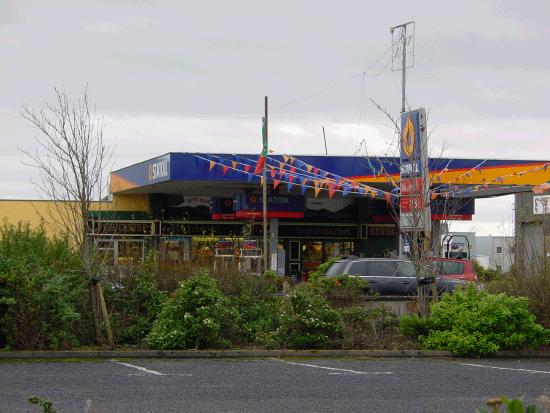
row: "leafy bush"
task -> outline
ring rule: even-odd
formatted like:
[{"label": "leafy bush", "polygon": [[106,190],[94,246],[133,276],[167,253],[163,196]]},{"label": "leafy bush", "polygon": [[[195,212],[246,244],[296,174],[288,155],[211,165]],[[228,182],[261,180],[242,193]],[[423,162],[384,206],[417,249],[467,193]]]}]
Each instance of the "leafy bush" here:
[{"label": "leafy bush", "polygon": [[546,327],[550,327],[550,297],[550,266],[525,273],[521,273],[513,272],[509,274],[505,274],[485,284],[488,291],[496,293],[503,292],[512,296],[521,296],[529,298],[528,308],[536,317],[537,321]]},{"label": "leafy bush", "polygon": [[[490,410],[483,408],[478,408],[474,411],[477,413],[492,413],[504,411],[502,412],[506,413],[533,413],[542,412],[537,405],[532,405],[524,406],[523,401],[523,397],[516,399],[509,399],[503,396],[502,397],[494,398],[489,399],[486,403]],[[501,406],[505,408],[501,411]],[[546,407],[543,411],[547,411]]]},{"label": "leafy bush", "polygon": [[405,345],[411,344],[404,339],[399,330],[399,318],[385,306],[368,309],[356,306],[341,309],[340,313],[343,325],[342,334],[342,347],[346,349],[357,349],[372,348],[376,349],[393,348],[401,348]]},{"label": "leafy bush", "polygon": [[134,345],[140,345],[151,329],[155,318],[159,313],[167,295],[159,290],[157,280],[155,276],[155,261],[153,256],[149,255],[136,269],[135,273],[129,273],[118,283],[111,283],[110,288],[106,287],[105,292],[107,304],[113,323],[113,330],[116,336],[116,342]]},{"label": "leafy bush", "polygon": [[404,318],[402,322],[402,333],[407,334],[417,334],[422,346],[427,349],[447,350],[458,356],[471,355],[488,355],[500,350],[515,350],[527,346],[533,347],[547,343],[550,332],[535,322],[535,318],[528,310],[528,299],[520,297],[511,297],[504,294],[491,294],[484,291],[478,291],[473,285],[465,289],[455,290],[454,294],[444,294],[441,300],[431,305],[431,313],[425,320],[417,317]]},{"label": "leafy bush", "polygon": [[338,312],[330,307],[326,298],[306,284],[296,286],[290,295],[290,301],[282,311],[279,329],[275,332],[278,343],[284,347],[299,348],[320,348],[327,347],[332,341],[340,336],[342,328],[342,324]]},{"label": "leafy bush", "polygon": [[266,336],[277,329],[279,325],[281,312],[284,304],[283,298],[279,295],[275,295],[278,288],[277,284],[280,277],[267,273],[261,276],[243,276],[238,282],[239,291],[237,295],[230,297],[231,302],[238,315],[236,320],[237,328],[236,335],[231,338],[234,343],[239,344],[248,344],[252,343],[266,345]]},{"label": "leafy bush", "polygon": [[505,275],[502,272],[495,269],[488,268],[488,269],[485,268],[476,260],[473,261],[474,270],[479,280],[484,283],[499,279]]},{"label": "leafy bush", "polygon": [[318,265],[316,269],[309,274],[308,280],[312,282],[314,282],[319,279],[322,278],[332,264],[337,261],[340,260],[340,257],[333,257],[327,261]]},{"label": "leafy bush", "polygon": [[230,346],[230,341],[226,338],[234,334],[230,331],[235,328],[234,324],[237,314],[231,307],[229,300],[218,287],[215,280],[210,277],[207,272],[201,272],[182,282],[179,288],[164,303],[158,317],[155,321],[151,332],[146,339],[146,343],[149,347],[158,349],[219,348]]},{"label": "leafy bush", "polygon": [[76,324],[81,317],[77,306],[86,299],[86,285],[78,270],[78,259],[72,252],[67,239],[63,238],[49,239],[42,228],[32,229],[27,225],[14,226],[5,224],[0,230],[0,331],[5,345],[15,349],[50,349],[69,348],[77,344]]},{"label": "leafy bush", "polygon": [[346,275],[336,277],[321,277],[314,279],[311,283],[312,287],[316,289],[321,294],[328,298],[333,305],[338,306],[347,306],[355,304],[362,298],[368,284],[360,278]]}]

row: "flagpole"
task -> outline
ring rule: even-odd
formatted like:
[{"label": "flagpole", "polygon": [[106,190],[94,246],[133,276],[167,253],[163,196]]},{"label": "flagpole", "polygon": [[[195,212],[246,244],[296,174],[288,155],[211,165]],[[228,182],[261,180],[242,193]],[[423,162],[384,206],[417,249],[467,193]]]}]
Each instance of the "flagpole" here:
[{"label": "flagpole", "polygon": [[[267,219],[267,184],[266,173],[267,163],[264,163],[263,168],[262,176],[263,186],[263,246],[264,272],[268,270],[268,242]],[[264,148],[265,156],[267,156],[268,146],[268,98],[269,97],[265,96],[264,101],[264,117],[265,137]]]}]

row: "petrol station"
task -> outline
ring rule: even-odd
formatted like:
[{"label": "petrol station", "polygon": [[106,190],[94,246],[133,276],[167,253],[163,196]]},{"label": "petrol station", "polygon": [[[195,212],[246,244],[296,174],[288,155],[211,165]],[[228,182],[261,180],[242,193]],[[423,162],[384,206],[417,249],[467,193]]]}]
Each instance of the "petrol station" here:
[{"label": "petrol station", "polygon": [[[403,173],[403,160],[398,157],[324,156],[269,154],[264,157],[252,154],[193,153],[173,152],[110,172],[110,191],[113,199],[140,199],[143,210],[98,212],[90,219],[90,234],[101,248],[111,251],[115,265],[141,258],[149,248],[158,250],[160,259],[171,263],[233,260],[242,261],[248,270],[260,267],[258,261],[265,255],[260,241],[263,234],[261,223],[263,217],[262,188],[266,184],[267,195],[268,249],[269,269],[300,279],[322,262],[336,256],[382,257],[399,252],[402,199],[407,196],[398,192]],[[475,213],[475,199],[532,190],[532,186],[550,181],[549,161],[439,158],[426,159],[424,188],[422,208],[426,209],[430,224],[446,220],[471,220]],[[268,171],[264,178],[261,171]]]}]

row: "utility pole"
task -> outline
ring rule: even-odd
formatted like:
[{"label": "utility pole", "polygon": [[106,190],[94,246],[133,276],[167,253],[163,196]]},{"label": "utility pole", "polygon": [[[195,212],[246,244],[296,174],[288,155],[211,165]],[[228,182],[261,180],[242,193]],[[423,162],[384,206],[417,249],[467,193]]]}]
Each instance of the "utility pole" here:
[{"label": "utility pole", "polygon": [[[407,60],[407,26],[412,26],[412,38],[414,42],[414,28],[415,24],[412,20],[403,24],[389,28],[392,35],[392,47],[396,46],[395,52],[392,50],[392,70],[395,71],[401,70],[402,90],[401,113],[403,114],[406,110],[406,82]],[[399,258],[402,260],[403,256],[404,240],[402,228],[399,228],[398,250]],[[399,38],[394,40],[393,35],[396,30],[398,30]],[[413,53],[412,54],[413,60],[411,67],[414,65],[414,43],[413,43],[412,48]],[[399,52],[401,53],[401,61],[398,60]],[[401,47],[399,49],[399,43]]]},{"label": "utility pole", "polygon": [[[263,261],[264,272],[268,270],[268,247],[267,204],[267,163],[264,162],[262,174],[263,188],[263,256]],[[263,150],[266,154],[267,157],[268,147],[268,98],[269,97],[265,96],[264,101],[264,126],[263,124],[264,132],[263,143],[264,147]]]}]

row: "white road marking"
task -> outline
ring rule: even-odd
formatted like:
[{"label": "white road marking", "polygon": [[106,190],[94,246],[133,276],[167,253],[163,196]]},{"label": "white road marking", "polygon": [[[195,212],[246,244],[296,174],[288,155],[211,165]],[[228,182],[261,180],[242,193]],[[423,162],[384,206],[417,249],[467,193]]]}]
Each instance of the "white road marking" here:
[{"label": "white road marking", "polygon": [[281,361],[288,364],[293,365],[308,367],[333,371],[338,373],[328,373],[334,375],[343,374],[339,372],[356,374],[365,375],[388,375],[394,373],[389,371],[387,372],[367,372],[359,371],[348,369],[337,368],[317,365],[304,363],[300,363],[292,362],[285,360],[275,359]]},{"label": "white road marking", "polygon": [[527,369],[519,368],[501,367],[470,363],[454,362],[454,364],[457,364],[466,366],[477,367],[493,369],[502,370],[520,371],[525,372],[531,373],[546,374],[550,374],[550,371],[538,370]]},{"label": "white road marking", "polygon": [[113,363],[136,369],[146,373],[155,375],[160,376],[166,376],[166,374],[154,370],[150,370],[146,368],[128,363],[118,362],[120,361],[111,360]]}]

